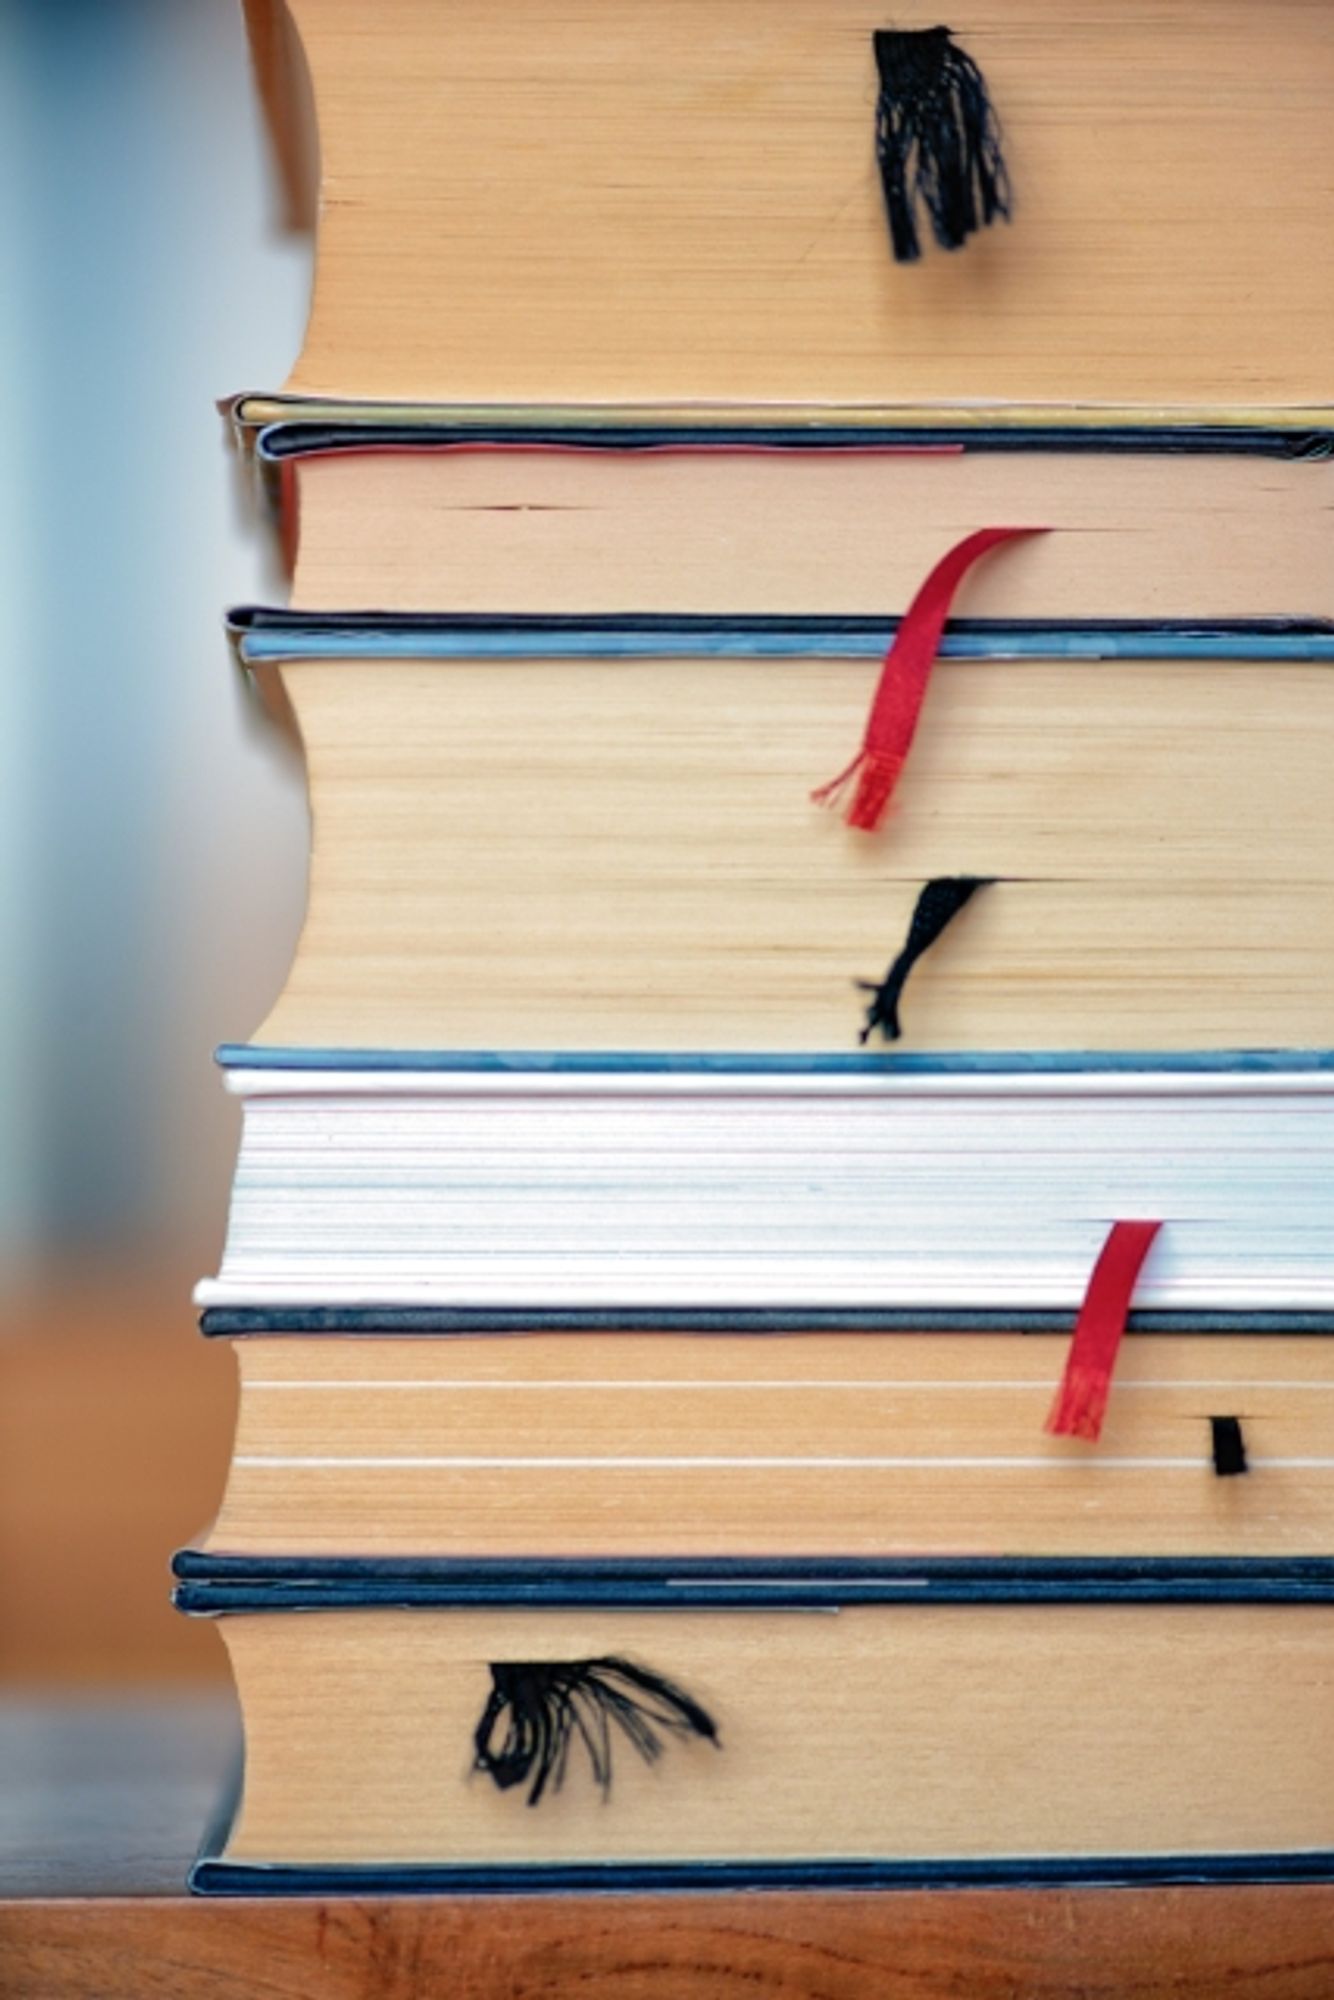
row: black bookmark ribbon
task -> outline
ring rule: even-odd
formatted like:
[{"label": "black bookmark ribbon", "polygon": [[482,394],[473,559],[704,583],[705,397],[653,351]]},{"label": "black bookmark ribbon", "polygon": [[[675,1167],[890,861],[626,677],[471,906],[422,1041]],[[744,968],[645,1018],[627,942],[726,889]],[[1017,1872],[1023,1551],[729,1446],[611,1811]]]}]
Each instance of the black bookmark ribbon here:
[{"label": "black bookmark ribbon", "polygon": [[1209,1420],[1211,1429],[1213,1466],[1216,1476],[1229,1477],[1243,1475],[1249,1470],[1240,1420],[1234,1416],[1211,1416]]},{"label": "black bookmark ribbon", "polygon": [[682,1739],[695,1735],[720,1747],[717,1727],[711,1716],[679,1686],[616,1655],[570,1662],[491,1663],[492,1691],[474,1734],[475,1767],[486,1772],[501,1791],[531,1781],[526,1804],[536,1807],[546,1790],[558,1791],[564,1782],[571,1744],[579,1739],[588,1753],[595,1782],[606,1798],[612,1780],[612,1731],[617,1729],[648,1764],[657,1761],[670,1737]]},{"label": "black bookmark ribbon", "polygon": [[958,877],[934,878],[922,889],[914,910],[906,941],[881,982],[857,981],[858,988],[873,995],[868,1007],[866,1022],[858,1037],[863,1046],[878,1029],[887,1042],[900,1039],[899,1001],[906,981],[916,962],[978,890],[992,885],[996,878]]},{"label": "black bookmark ribbon", "polygon": [[873,40],[880,85],[876,115],[876,149],[895,261],[915,262],[922,254],[917,224],[918,206],[926,210],[936,242],[947,251],[959,248],[978,229],[1010,215],[1011,187],[1002,151],[1000,128],[981,72],[974,60],[953,41],[949,28],[938,26],[916,31],[876,30]]}]

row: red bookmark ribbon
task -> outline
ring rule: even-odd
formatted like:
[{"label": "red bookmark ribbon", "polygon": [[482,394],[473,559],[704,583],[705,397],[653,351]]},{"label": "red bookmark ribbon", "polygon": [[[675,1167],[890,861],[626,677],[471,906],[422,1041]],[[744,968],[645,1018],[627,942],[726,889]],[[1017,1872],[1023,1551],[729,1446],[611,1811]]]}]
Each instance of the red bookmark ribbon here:
[{"label": "red bookmark ribbon", "polygon": [[1046,1423],[1048,1433],[1096,1441],[1100,1433],[1110,1391],[1112,1375],[1139,1273],[1162,1224],[1157,1221],[1118,1221],[1113,1224],[1092,1271],[1075,1326],[1064,1374]]},{"label": "red bookmark ribbon", "polygon": [[958,543],[934,566],[909,605],[887,653],[870,711],[861,747],[845,771],[810,795],[817,804],[835,804],[855,776],[857,784],[846,815],[847,825],[873,832],[883,819],[915,735],[923,699],[955,593],[972,565],[994,548],[1017,538],[1048,532],[1046,528],[994,528],[978,531]]}]

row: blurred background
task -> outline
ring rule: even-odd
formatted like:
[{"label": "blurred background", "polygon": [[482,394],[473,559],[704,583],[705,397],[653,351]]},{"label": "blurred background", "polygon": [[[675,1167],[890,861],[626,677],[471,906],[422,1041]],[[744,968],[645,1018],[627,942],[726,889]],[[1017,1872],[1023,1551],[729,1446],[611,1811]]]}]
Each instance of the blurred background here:
[{"label": "blurred background", "polygon": [[0,636],[0,1681],[11,1691],[225,1680],[217,1635],[170,1612],[168,1557],[206,1522],[220,1494],[233,1414],[232,1356],[197,1336],[189,1288],[218,1258],[237,1131],[209,1056],[218,1040],[246,1038],[280,985],[301,913],[307,836],[300,768],[251,707],[222,638],[223,607],[283,591],[214,401],[231,391],[279,387],[298,348],[310,277],[310,240],[284,229],[236,0],[0,0],[5,49],[0,67],[0,212],[7,276],[0,298],[4,616]]}]

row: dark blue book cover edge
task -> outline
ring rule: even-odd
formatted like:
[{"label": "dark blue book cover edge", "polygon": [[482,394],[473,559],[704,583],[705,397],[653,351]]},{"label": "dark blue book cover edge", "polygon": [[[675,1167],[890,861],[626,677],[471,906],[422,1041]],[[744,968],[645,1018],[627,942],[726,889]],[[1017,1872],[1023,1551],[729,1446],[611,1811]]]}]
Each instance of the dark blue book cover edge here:
[{"label": "dark blue book cover edge", "polygon": [[1178,1856],[1030,1857],[1010,1859],[729,1861],[623,1864],[324,1866],[233,1864],[202,1852],[189,1877],[190,1890],[199,1895],[334,1895],[364,1897],[407,1894],[478,1895],[789,1891],[1170,1886],[1320,1882],[1334,1878],[1334,1851],[1311,1850]]},{"label": "dark blue book cover edge", "polygon": [[613,1558],[585,1560],[239,1556],[185,1549],[174,1558],[177,1608],[194,1615],[349,1608],[446,1608],[451,1606],[612,1607],[627,1609],[827,1609],[853,1605],[991,1604],[1268,1603],[1334,1603],[1334,1558],[897,1558],[890,1560],[808,1558]]},{"label": "dark blue book cover edge", "polygon": [[1334,1073],[1334,1048],[1136,1051],[1132,1050],[1046,1050],[930,1052],[737,1052],[630,1050],[596,1051],[306,1047],[224,1043],[215,1049],[215,1061],[222,1068],[331,1072],[351,1071],[420,1074],[570,1075],[596,1078],[603,1075],[756,1076],[873,1076],[885,1079],[962,1075],[979,1077],[1089,1075],[1266,1075]]},{"label": "dark blue book cover edge", "polygon": [[[586,1308],[409,1307],[389,1305],[336,1306],[300,1305],[206,1307],[198,1321],[205,1338],[239,1338],[275,1335],[481,1337],[567,1332],[693,1334],[745,1334],[757,1337],[819,1332],[1016,1333],[1038,1337],[1068,1335],[1074,1326],[1075,1312],[1055,1309],[747,1308],[590,1307]],[[1207,1311],[1143,1310],[1130,1313],[1128,1334],[1324,1337],[1334,1334],[1334,1311]]]}]

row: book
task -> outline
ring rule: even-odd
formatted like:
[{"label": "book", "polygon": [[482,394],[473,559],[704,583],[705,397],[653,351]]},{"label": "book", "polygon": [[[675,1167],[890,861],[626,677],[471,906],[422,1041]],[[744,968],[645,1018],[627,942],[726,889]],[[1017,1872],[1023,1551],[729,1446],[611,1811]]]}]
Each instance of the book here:
[{"label": "book", "polygon": [[1111,1222],[1133,1217],[1162,1223],[1134,1298],[1143,1309],[1329,1315],[1334,1308],[1334,1059],[1320,1055],[1117,1063],[1046,1058],[792,1060],[588,1061],[552,1056],[349,1058],[228,1052],[227,1087],[243,1101],[244,1124],[221,1272],[196,1292],[203,1307],[436,1306],[475,1309],[767,1308],[1028,1309],[1078,1307]]},{"label": "book", "polygon": [[1334,24],[1319,0],[1224,0],[1209,9],[1067,0],[1056,33],[1045,0],[998,0],[952,29],[982,73],[1002,134],[1012,213],[950,253],[929,243],[916,263],[895,262],[877,161],[877,32],[887,26],[883,7],[861,0],[770,6],[747,0],[677,0],[669,10],[610,1],[383,1],[370,35],[359,0],[293,0],[317,101],[324,192],[312,319],[289,388],[311,396],[469,403],[1080,401],[1283,404],[1328,398],[1324,333],[1334,313],[1334,278],[1325,251],[1334,144],[1326,111],[1334,82]]},{"label": "book", "polygon": [[[1134,1334],[1125,1341],[1097,1450],[1043,1430],[1068,1346],[1064,1334],[803,1331],[772,1334],[617,1330],[428,1338],[374,1330],[366,1333],[325,1336],[255,1332],[234,1342],[241,1388],[235,1447],[221,1510],[201,1549],[214,1559],[437,1556],[476,1560],[922,1556],[971,1558],[981,1570],[1022,1557],[1308,1557],[1334,1547],[1334,1357],[1326,1340]],[[1220,1427],[1236,1426],[1241,1453],[1219,1454]]]},{"label": "book", "polygon": [[921,1050],[1150,1050],[1328,1046],[1334,961],[1334,807],[1325,746],[1334,727],[1334,627],[1000,629],[966,620],[948,628],[890,819],[870,836],[812,801],[812,791],[841,770],[861,739],[891,628],[881,621],[391,619],[257,613],[241,620],[237,643],[252,673],[280,679],[305,743],[313,810],[309,911],[289,979],[254,1039],[274,1047],[828,1052],[854,1050],[868,1017],[866,992],[901,950],[925,882],[959,875],[991,880],[917,964],[899,1014],[903,1047]]},{"label": "book", "polygon": [[1185,450],[1180,432],[1035,434],[897,433],[893,443],[867,429],[741,432],[698,426],[692,432],[467,428],[365,433],[291,424],[267,448],[278,468],[295,563],[291,604],[297,609],[538,614],[656,613],[884,616],[902,611],[939,554],[984,523],[1002,521],[1052,528],[979,567],[966,586],[968,616],[1019,620],[1226,619],[1334,613],[1334,583],[1325,557],[1334,481],[1329,439],[1250,433]]},{"label": "book", "polygon": [[584,1582],[582,1603],[543,1602],[563,1581],[553,1566],[523,1603],[470,1602],[467,1583],[399,1572],[380,1593],[369,1581],[282,1583],[237,1574],[231,1587],[183,1583],[179,1601],[197,1613],[216,1609],[236,1675],[246,1732],[244,1795],[229,1838],[194,1878],[207,1889],[661,1886],[987,1880],[1270,1879],[1327,1873],[1334,1860],[1334,1755],[1325,1723],[1334,1622],[1328,1582],[1271,1601],[1243,1602],[1225,1580],[1213,1602],[1082,1601],[1077,1580],[1062,1601],[972,1603],[949,1598],[878,1601],[875,1576],[832,1573],[769,1583],[765,1602],[745,1575],[677,1585],[646,1609],[622,1585]]}]

